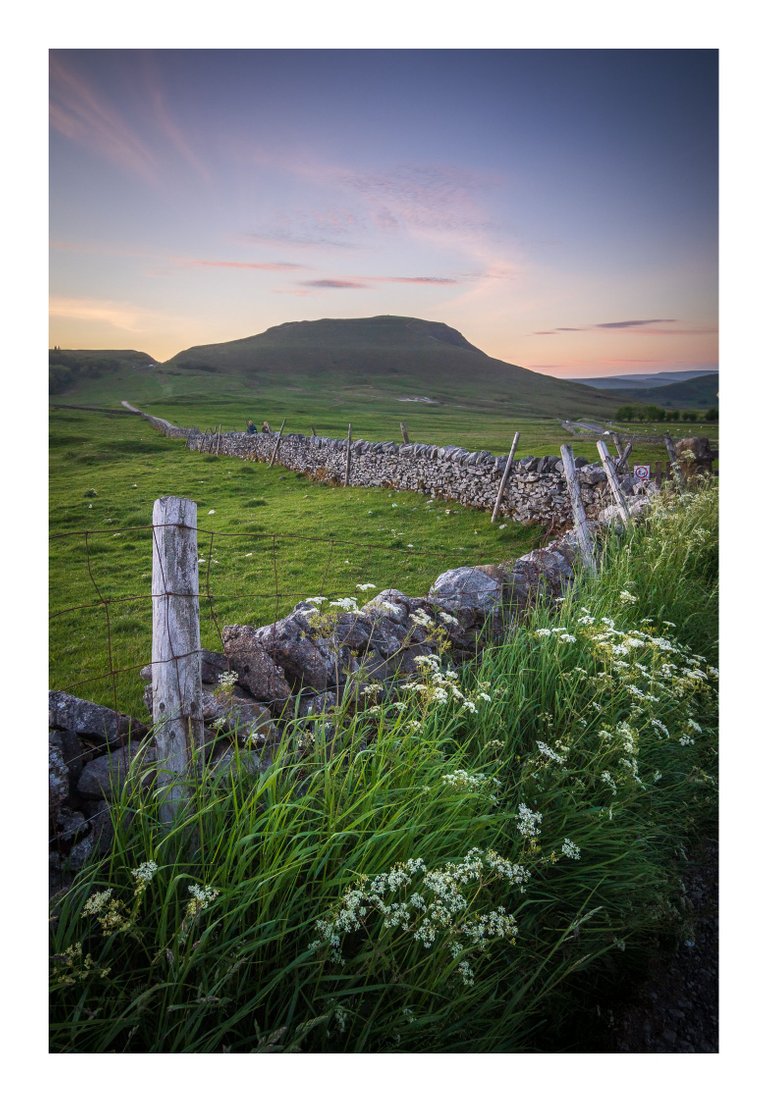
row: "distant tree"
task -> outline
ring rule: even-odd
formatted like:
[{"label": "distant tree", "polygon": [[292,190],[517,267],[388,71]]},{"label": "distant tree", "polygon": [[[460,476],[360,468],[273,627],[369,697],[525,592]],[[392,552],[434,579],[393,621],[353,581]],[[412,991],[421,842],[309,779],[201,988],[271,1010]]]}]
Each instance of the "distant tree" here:
[{"label": "distant tree", "polygon": [[699,420],[699,416],[697,412],[693,410],[684,410],[681,416],[683,421],[690,422],[695,422]]},{"label": "distant tree", "polygon": [[669,422],[678,422],[680,417],[680,410],[671,410],[666,412],[666,420]]},{"label": "distant tree", "polygon": [[705,417],[705,421],[710,422],[715,422],[719,420],[719,412],[717,408],[711,408],[706,411]]},{"label": "distant tree", "polygon": [[59,394],[66,390],[73,380],[73,373],[70,367],[63,364],[54,363],[49,365],[49,394]]},{"label": "distant tree", "polygon": [[656,405],[647,405],[643,411],[643,420],[651,422],[664,422],[666,415],[666,411],[662,408]]},{"label": "distant tree", "polygon": [[616,413],[616,420],[630,422],[635,420],[637,411],[635,407],[631,405],[624,405],[619,408]]}]

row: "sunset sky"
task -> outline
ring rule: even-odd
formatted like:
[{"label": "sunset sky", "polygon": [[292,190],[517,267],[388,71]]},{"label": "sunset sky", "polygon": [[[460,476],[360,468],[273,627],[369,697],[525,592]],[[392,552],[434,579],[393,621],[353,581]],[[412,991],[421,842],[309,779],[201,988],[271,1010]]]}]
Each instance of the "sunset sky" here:
[{"label": "sunset sky", "polygon": [[51,132],[50,147],[50,343],[67,348],[134,348],[163,360],[192,345],[242,338],[286,321],[385,314],[410,315],[445,322],[489,354],[549,375],[579,377],[717,366],[717,53],[709,50],[317,50],[53,50],[50,55]]}]

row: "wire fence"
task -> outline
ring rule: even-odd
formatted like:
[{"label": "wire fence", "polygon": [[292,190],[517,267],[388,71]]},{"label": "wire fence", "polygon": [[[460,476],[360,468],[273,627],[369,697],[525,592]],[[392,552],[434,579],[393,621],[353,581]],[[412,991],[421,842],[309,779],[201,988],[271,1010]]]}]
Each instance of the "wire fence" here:
[{"label": "wire fence", "polygon": [[[339,569],[344,555],[354,553],[355,562],[365,562],[367,553],[384,553],[389,576],[376,590],[401,589],[403,557],[436,565],[435,576],[461,558],[456,546],[394,547],[392,542],[362,541],[340,537],[320,538],[313,534],[250,531],[232,532],[198,526],[195,530],[198,549],[200,617],[207,648],[224,650],[222,618],[241,610],[241,616],[253,624],[250,613],[257,607],[267,617],[262,623],[276,622],[298,603],[312,595],[306,584],[299,588],[287,581],[284,569],[297,544],[310,548],[313,555],[313,577],[317,582],[316,593],[330,600],[348,597],[357,585],[346,580],[351,571]],[[83,555],[83,572],[92,594],[87,600],[50,608],[49,617],[52,626],[65,622],[58,635],[87,632],[82,619],[95,615],[102,618],[102,647],[94,648],[98,637],[91,635],[76,670],[62,676],[57,670],[56,640],[52,641],[52,676],[55,687],[77,694],[91,687],[108,685],[113,709],[127,712],[120,680],[152,665],[149,653],[152,602],[157,597],[189,597],[170,588],[154,594],[150,585],[144,592],[113,593],[100,575],[105,563],[102,551],[94,552],[94,538],[102,535],[141,534],[147,537],[148,566],[151,538],[154,543],[157,530],[169,526],[151,524],[121,528],[98,528],[52,532],[51,541],[79,545]],[[217,552],[225,562],[221,547],[234,544],[252,544],[258,564],[254,581],[234,577],[231,569],[222,574],[215,570]],[[136,639],[123,646],[120,616],[124,612],[146,611],[145,654],[140,661],[127,661],[125,655],[136,650]],[[380,577],[382,560],[380,556],[377,573]],[[71,565],[72,555],[70,549],[66,555]]]},{"label": "wire fence", "polygon": [[[184,661],[210,650],[223,653],[227,671],[233,668],[226,652],[223,627],[228,623],[256,624],[267,628],[310,596],[306,585],[298,589],[285,575],[299,545],[311,552],[318,595],[330,601],[354,595],[362,605],[377,591],[402,588],[403,555],[429,566],[433,578],[461,558],[457,546],[397,547],[393,543],[282,532],[226,531],[198,526],[155,523],[127,528],[94,528],[53,532],[50,539],[66,558],[68,575],[79,573],[81,585],[90,592],[85,600],[50,607],[52,688],[109,707],[122,716],[137,717],[141,727],[132,733],[142,737],[151,722],[143,713],[142,675],[146,683],[150,669],[170,664],[182,698],[179,670]],[[106,555],[97,546],[98,537],[117,533],[142,537],[142,544],[130,554],[154,556],[152,583],[140,592],[114,592],[114,581],[104,569]],[[193,543],[196,557],[195,584],[176,587],[164,572],[159,546],[164,530],[182,528]],[[201,630],[200,642],[186,649],[175,646],[169,611],[174,600],[196,602]],[[223,550],[235,545],[252,547],[256,565],[251,577],[245,579],[230,567],[222,575],[213,570],[217,553],[225,561]],[[68,771],[110,748],[117,752],[122,739],[116,717],[113,738],[81,737],[82,752],[65,756]],[[160,598],[171,648],[168,658],[153,657],[153,609]],[[366,562],[373,553],[379,555],[376,573],[380,583],[349,585],[347,566]],[[50,843],[66,842],[108,810],[104,807],[73,825],[64,823],[52,833]],[[283,697],[259,702],[277,714],[287,701]],[[343,690],[344,680],[327,684],[322,692],[338,694]],[[75,653],[62,668],[59,649]],[[247,611],[260,608],[266,616],[254,620]],[[76,571],[74,551],[80,551],[80,572]],[[389,577],[382,584],[382,563]],[[53,725],[66,730],[66,720]]]}]

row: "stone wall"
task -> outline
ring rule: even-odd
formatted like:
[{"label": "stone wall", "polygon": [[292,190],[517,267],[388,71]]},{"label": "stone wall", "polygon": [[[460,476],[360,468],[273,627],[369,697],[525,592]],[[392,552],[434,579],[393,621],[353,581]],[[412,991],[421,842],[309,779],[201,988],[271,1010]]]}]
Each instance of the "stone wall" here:
[{"label": "stone wall", "polygon": [[[276,742],[296,734],[345,700],[351,708],[364,690],[368,706],[397,693],[399,682],[416,674],[422,658],[444,653],[452,665],[474,656],[481,647],[511,631],[530,605],[541,597],[559,597],[572,582],[579,547],[572,531],[510,562],[456,568],[440,573],[424,597],[411,597],[396,589],[383,590],[360,607],[351,599],[324,604],[315,599],[299,602],[289,614],[271,625],[234,624],[222,628],[222,653],[201,652],[206,755],[211,767],[225,777],[233,761],[235,743],[242,748],[238,761],[257,772],[270,762]],[[109,801],[114,788],[122,783],[139,753],[146,783],[151,783],[155,749],[142,743],[148,731],[140,722],[60,691],[49,693],[49,752],[51,883],[54,890],[62,889],[93,852],[104,853],[112,840]],[[616,507],[608,507],[590,527],[597,533],[601,525],[615,520]],[[223,693],[219,678],[225,673],[237,675],[235,685]],[[640,512],[650,498],[634,500],[631,512]],[[151,685],[147,684],[144,701],[152,712]],[[140,672],[146,683],[152,682],[150,666]]]},{"label": "stone wall", "polygon": [[[352,441],[349,485],[416,491],[474,508],[491,510],[495,503],[507,458],[484,451],[470,452],[460,447],[358,440]],[[164,435],[185,438],[190,450],[254,461],[270,462],[277,446],[276,464],[316,479],[342,484],[345,476],[347,441],[343,439],[286,434],[278,440],[278,433],[207,433],[178,427],[163,419],[143,414]],[[560,456],[523,457],[513,462],[500,509],[502,516],[524,523],[538,523],[557,531],[572,523],[568,492]],[[575,461],[587,516],[594,519],[609,502],[607,480],[602,465],[577,457]],[[630,475],[622,477],[622,487],[627,495],[644,493],[644,485]]]}]

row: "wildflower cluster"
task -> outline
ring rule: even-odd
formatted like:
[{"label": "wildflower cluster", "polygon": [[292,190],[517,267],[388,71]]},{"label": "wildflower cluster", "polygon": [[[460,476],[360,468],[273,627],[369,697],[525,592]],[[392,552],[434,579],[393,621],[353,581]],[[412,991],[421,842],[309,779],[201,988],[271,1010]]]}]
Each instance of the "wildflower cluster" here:
[{"label": "wildflower cluster", "polygon": [[525,838],[535,838],[541,834],[542,813],[532,811],[524,802],[518,805],[517,823],[517,827],[520,834]]},{"label": "wildflower cluster", "polygon": [[476,713],[483,702],[490,702],[492,698],[488,692],[491,683],[484,681],[477,682],[477,691],[472,695],[465,694],[459,686],[459,674],[453,669],[441,670],[439,657],[435,655],[419,656],[414,660],[420,671],[421,681],[408,681],[401,687],[404,692],[415,694],[420,701],[425,715],[434,707],[456,702],[462,712]]},{"label": "wildflower cluster", "polygon": [[192,926],[196,923],[200,916],[219,895],[219,890],[211,886],[194,884],[187,887],[192,898],[188,901],[178,938],[181,942],[185,941]]},{"label": "wildflower cluster", "polygon": [[103,979],[109,974],[110,968],[97,966],[90,954],[84,954],[82,943],[77,941],[60,954],[54,955],[51,980],[53,984],[70,986],[80,981],[85,981],[95,977]]},{"label": "wildflower cluster", "polygon": [[406,951],[411,941],[444,957],[446,963],[456,962],[455,970],[464,985],[474,984],[474,974],[468,957],[498,941],[514,941],[517,931],[515,920],[501,903],[486,911],[475,906],[476,899],[494,882],[506,883],[524,892],[531,873],[520,864],[512,863],[494,851],[474,848],[458,861],[430,871],[421,858],[409,859],[372,878],[362,876],[355,886],[345,892],[333,913],[315,924],[319,937],[311,946],[314,951],[326,950],[333,963],[342,964],[344,936],[362,931],[372,938],[375,930],[374,920],[379,917],[381,931],[400,932],[407,937],[397,944]]},{"label": "wildflower cluster", "polygon": [[[234,693],[234,688],[238,680],[238,674],[234,671],[228,671],[219,674],[217,681],[218,683],[214,691],[214,695],[221,698],[230,703]],[[219,729],[226,722],[224,718],[220,718],[221,722],[216,725]]]},{"label": "wildflower cluster", "polygon": [[81,914],[83,918],[91,917],[95,918],[105,936],[122,933],[130,929],[132,922],[131,918],[125,914],[123,902],[113,896],[113,889],[107,889],[91,895],[84,906]]},{"label": "wildflower cluster", "polygon": [[[473,774],[461,768],[442,776],[441,780],[444,785],[454,788],[462,789],[472,792],[486,791],[492,786],[500,786],[500,781],[496,778],[489,777],[481,772]],[[491,791],[490,796],[491,803],[498,803],[498,797]]]}]

